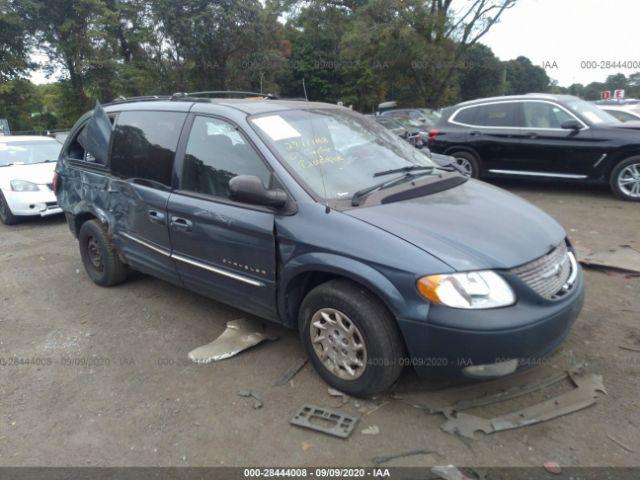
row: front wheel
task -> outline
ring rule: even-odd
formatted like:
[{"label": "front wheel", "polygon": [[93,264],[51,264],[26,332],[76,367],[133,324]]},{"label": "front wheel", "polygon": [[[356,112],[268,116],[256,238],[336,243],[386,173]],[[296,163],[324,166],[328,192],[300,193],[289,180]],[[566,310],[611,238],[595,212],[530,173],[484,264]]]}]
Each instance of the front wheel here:
[{"label": "front wheel", "polygon": [[612,171],[610,177],[610,186],[615,196],[623,200],[634,201],[640,201],[640,156],[636,156],[627,159],[619,163]]},{"label": "front wheel", "polygon": [[313,365],[319,374],[328,384],[344,393],[358,397],[370,397],[387,389],[399,378],[403,366],[404,344],[397,327],[396,321],[379,299],[363,287],[346,280],[333,280],[314,288],[305,298],[300,309],[299,319],[301,339]]},{"label": "front wheel", "polygon": [[2,192],[0,190],[0,220],[3,224],[8,225],[13,225],[19,222],[19,218],[12,213],[10,208]]}]

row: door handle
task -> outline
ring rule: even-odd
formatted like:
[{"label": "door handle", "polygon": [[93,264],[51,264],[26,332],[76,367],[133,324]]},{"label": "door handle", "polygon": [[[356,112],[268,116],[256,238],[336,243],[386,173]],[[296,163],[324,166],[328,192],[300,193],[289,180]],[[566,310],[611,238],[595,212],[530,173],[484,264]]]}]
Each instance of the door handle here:
[{"label": "door handle", "polygon": [[170,226],[176,230],[191,231],[193,226],[193,222],[185,218],[172,216],[170,222]]},{"label": "door handle", "polygon": [[538,138],[539,135],[537,133],[533,132],[530,132],[526,134],[526,136],[527,138],[532,139]]},{"label": "door handle", "polygon": [[148,210],[148,216],[149,218],[152,222],[164,224],[165,222],[165,214],[156,210]]},{"label": "door handle", "polygon": [[469,132],[469,135],[472,136],[478,136],[482,135],[482,132],[478,131],[473,131]]}]

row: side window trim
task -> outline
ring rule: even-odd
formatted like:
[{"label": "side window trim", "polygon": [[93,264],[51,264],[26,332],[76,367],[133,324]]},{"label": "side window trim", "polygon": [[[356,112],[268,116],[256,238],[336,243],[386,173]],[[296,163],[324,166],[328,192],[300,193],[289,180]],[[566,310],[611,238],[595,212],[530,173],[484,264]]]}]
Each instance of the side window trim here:
[{"label": "side window trim", "polygon": [[457,125],[474,128],[495,129],[517,130],[520,131],[525,130],[529,131],[533,130],[542,131],[567,131],[561,128],[529,128],[524,126],[516,127],[493,126],[489,126],[470,124],[454,121],[459,112],[466,109],[477,108],[494,104],[511,103],[519,104],[517,116],[520,122],[524,124],[524,114],[523,109],[524,103],[543,103],[550,104],[559,108],[571,116],[583,126],[582,130],[586,130],[590,128],[582,120],[566,108],[558,103],[546,100],[530,99],[532,100],[524,99],[520,100],[513,100],[489,102],[462,107],[456,110],[449,120],[449,122]]}]

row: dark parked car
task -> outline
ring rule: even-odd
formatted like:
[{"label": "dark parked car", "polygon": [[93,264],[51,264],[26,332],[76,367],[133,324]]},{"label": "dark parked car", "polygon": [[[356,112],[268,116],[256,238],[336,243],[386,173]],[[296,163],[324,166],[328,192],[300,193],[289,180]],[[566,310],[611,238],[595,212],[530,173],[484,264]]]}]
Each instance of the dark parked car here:
[{"label": "dark parked car", "polygon": [[315,368],[329,384],[350,395],[368,396],[393,385],[405,365],[411,365],[421,374],[440,373],[486,379],[508,374],[551,352],[564,340],[583,303],[583,277],[563,227],[545,213],[515,195],[439,167],[424,154],[365,116],[335,105],[292,101],[194,98],[185,95],[147,101],[119,101],[84,115],[71,130],[56,167],[55,189],[71,230],[78,239],[81,257],[88,275],[97,285],[108,286],[124,282],[130,268],[146,273],[297,330]]},{"label": "dark parked car", "polygon": [[639,124],[634,122],[622,123],[595,105],[572,96],[541,94],[530,94],[522,96],[508,96],[469,101],[443,110],[441,121],[430,132],[429,147],[435,152],[453,155],[470,169],[474,177],[485,176],[555,178],[591,181],[608,182],[614,194],[624,200],[640,201],[640,137]]},{"label": "dark parked car", "polygon": [[402,108],[398,109],[385,110],[380,114],[383,116],[387,116],[392,118],[401,119],[405,121],[409,121],[413,127],[425,129],[433,126],[439,122],[440,118],[440,113],[436,110],[425,108]]},{"label": "dark parked car", "polygon": [[371,115],[372,118],[378,123],[391,131],[417,148],[423,148],[426,144],[426,137],[423,138],[418,131],[404,124],[400,121],[398,119],[382,115]]}]

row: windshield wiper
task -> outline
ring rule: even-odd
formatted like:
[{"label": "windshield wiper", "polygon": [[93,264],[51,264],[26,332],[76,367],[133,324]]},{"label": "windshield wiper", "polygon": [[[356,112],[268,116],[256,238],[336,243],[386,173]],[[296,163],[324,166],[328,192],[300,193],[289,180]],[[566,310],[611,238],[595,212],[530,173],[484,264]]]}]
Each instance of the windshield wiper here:
[{"label": "windshield wiper", "polygon": [[[386,188],[406,180],[412,179],[421,175],[412,173],[412,170],[422,170],[427,169],[431,171],[432,167],[423,167],[416,169],[412,168],[408,170],[397,169],[396,172],[404,172],[404,175],[370,186],[355,192],[351,198],[351,202],[352,206],[359,206],[364,198],[369,194],[376,190]],[[384,171],[380,175],[386,174]],[[388,172],[392,174],[392,171]]]},{"label": "windshield wiper", "polygon": [[436,168],[432,166],[414,165],[409,166],[387,170],[374,173],[373,176],[376,177],[383,176],[391,174],[400,173],[405,173],[414,171],[419,170],[426,170],[431,171]]}]

